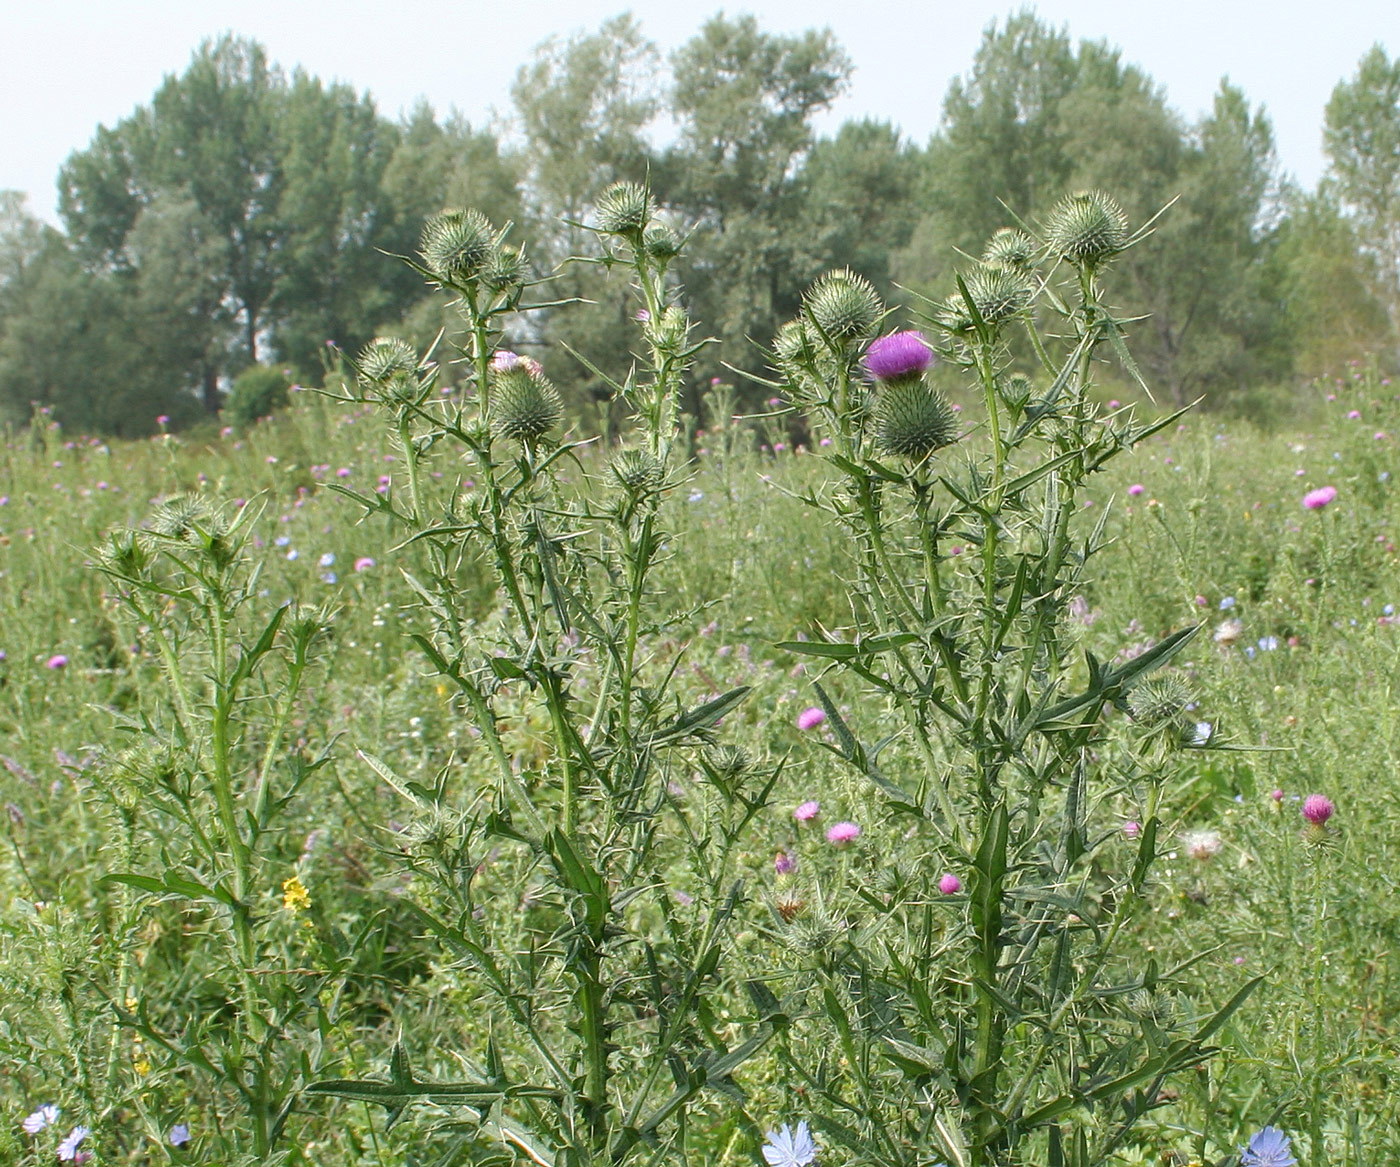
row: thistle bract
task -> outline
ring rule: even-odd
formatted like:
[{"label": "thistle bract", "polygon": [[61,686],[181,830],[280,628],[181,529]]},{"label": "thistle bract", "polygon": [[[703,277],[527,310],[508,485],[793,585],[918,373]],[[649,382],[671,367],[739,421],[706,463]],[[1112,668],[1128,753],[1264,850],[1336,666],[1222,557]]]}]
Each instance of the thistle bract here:
[{"label": "thistle bract", "polygon": [[899,380],[882,385],[876,396],[874,411],[877,444],[884,453],[920,461],[937,450],[953,443],[957,438],[958,419],[946,399],[919,380]]},{"label": "thistle bract", "polygon": [[1130,237],[1126,217],[1117,202],[1100,190],[1075,192],[1062,200],[1051,210],[1046,223],[1047,239],[1052,252],[1075,264],[1093,266],[1111,258],[1126,248]]},{"label": "thistle bract", "polygon": [[883,312],[881,301],[873,286],[864,278],[844,269],[824,275],[810,290],[805,299],[805,308],[820,330],[833,340],[844,341],[868,334],[877,324]]},{"label": "thistle bract", "polygon": [[558,425],[563,413],[562,399],[552,383],[542,374],[527,367],[522,363],[494,374],[493,427],[498,436],[532,444]]},{"label": "thistle bract", "polygon": [[633,182],[618,182],[607,188],[600,197],[596,209],[596,228],[603,233],[621,236],[641,236],[654,214],[655,208],[645,188]]},{"label": "thistle bract", "polygon": [[446,282],[472,278],[491,255],[496,241],[494,229],[484,215],[474,209],[445,211],[427,220],[422,236],[421,251],[426,267],[439,279]]}]

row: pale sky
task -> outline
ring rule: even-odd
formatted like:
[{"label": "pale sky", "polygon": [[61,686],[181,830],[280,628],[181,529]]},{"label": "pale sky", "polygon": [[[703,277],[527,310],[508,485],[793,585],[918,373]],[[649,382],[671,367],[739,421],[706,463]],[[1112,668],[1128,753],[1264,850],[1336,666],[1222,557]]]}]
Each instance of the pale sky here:
[{"label": "pale sky", "polygon": [[[769,32],[829,26],[856,64],[850,90],[818,127],[827,132],[851,117],[872,116],[892,122],[920,144],[936,129],[949,79],[968,71],[984,27],[1022,6],[985,0],[774,0],[745,4],[620,3],[603,0],[404,0],[394,4],[347,0],[0,0],[0,187],[28,192],[31,210],[54,222],[55,179],[68,154],[89,144],[99,124],[111,125],[151,98],[165,74],[182,73],[200,40],[229,31],[262,41],[274,61],[371,92],[381,112],[393,117],[424,96],[440,113],[456,107],[478,125],[509,112],[509,84],[536,44],[549,35],[595,30],[606,17],[630,10],[664,52],[683,44],[714,12],[752,12]],[[1320,134],[1324,107],[1335,82],[1354,73],[1361,55],[1375,42],[1400,53],[1400,1],[1384,0],[1040,0],[1035,11],[1076,39],[1107,40],[1166,88],[1169,102],[1190,119],[1207,110],[1223,75],[1271,115],[1282,167],[1306,186],[1314,185],[1324,168]]]}]

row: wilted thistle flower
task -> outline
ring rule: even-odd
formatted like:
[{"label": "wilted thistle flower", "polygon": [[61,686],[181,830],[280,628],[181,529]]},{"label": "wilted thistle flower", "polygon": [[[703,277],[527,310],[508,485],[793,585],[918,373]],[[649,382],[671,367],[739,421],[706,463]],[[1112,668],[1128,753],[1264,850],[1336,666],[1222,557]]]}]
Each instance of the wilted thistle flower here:
[{"label": "wilted thistle flower", "polygon": [[803,913],[807,906],[805,898],[797,888],[786,888],[775,898],[774,907],[783,921],[789,924]]},{"label": "wilted thistle flower", "polygon": [[877,446],[885,453],[918,461],[957,440],[958,419],[947,399],[918,380],[902,380],[883,384],[876,395],[874,414]]},{"label": "wilted thistle flower", "polygon": [[655,208],[645,187],[632,182],[622,181],[613,184],[604,191],[599,198],[596,209],[596,222],[598,230],[604,233],[630,238],[639,239],[655,213]]},{"label": "wilted thistle flower", "polygon": [[1046,223],[1046,234],[1051,251],[1077,265],[1094,267],[1126,249],[1130,237],[1126,217],[1118,203],[1101,190],[1079,191],[1062,199],[1049,213]]},{"label": "wilted thistle flower", "polygon": [[822,276],[809,290],[804,298],[804,307],[811,319],[832,340],[839,342],[866,335],[873,330],[883,313],[883,306],[877,293],[868,281],[845,268]]},{"label": "wilted thistle flower", "polygon": [[1150,731],[1178,728],[1185,726],[1188,705],[1192,702],[1192,694],[1185,682],[1173,673],[1148,679],[1135,688],[1128,699],[1129,710],[1134,720]]},{"label": "wilted thistle flower", "polygon": [[1228,619],[1220,624],[1215,631],[1213,638],[1215,643],[1227,648],[1237,643],[1243,633],[1243,623],[1236,619]]},{"label": "wilted thistle flower", "polygon": [[983,262],[989,265],[1003,265],[1018,270],[1023,270],[1028,267],[1036,251],[1035,241],[1025,232],[1016,228],[1004,227],[995,232],[987,244],[983,256]]},{"label": "wilted thistle flower", "polygon": [[444,211],[427,219],[421,238],[421,252],[425,265],[434,276],[443,281],[463,280],[475,277],[495,249],[496,239],[494,228],[484,215],[474,209]]},{"label": "wilted thistle flower", "polygon": [[532,444],[560,423],[563,413],[563,400],[551,382],[541,373],[525,367],[523,361],[513,367],[496,373],[493,378],[493,409],[495,414],[494,427],[498,436]]},{"label": "wilted thistle flower", "polygon": [[1223,839],[1217,831],[1206,829],[1187,831],[1181,837],[1182,846],[1190,857],[1202,863],[1208,862],[1224,848]]},{"label": "wilted thistle flower", "polygon": [[655,494],[661,487],[665,473],[660,462],[645,450],[628,448],[618,452],[610,462],[609,468],[623,490],[632,498],[638,499]]},{"label": "wilted thistle flower", "polygon": [[866,369],[873,379],[883,382],[906,378],[916,379],[922,376],[932,362],[933,355],[922,333],[915,330],[905,330],[878,338],[871,343],[864,358]]},{"label": "wilted thistle flower", "polygon": [[997,324],[1021,311],[1030,303],[1033,290],[1027,279],[1018,271],[1008,266],[978,265],[965,275],[964,281],[968,294],[982,319],[989,324]]}]

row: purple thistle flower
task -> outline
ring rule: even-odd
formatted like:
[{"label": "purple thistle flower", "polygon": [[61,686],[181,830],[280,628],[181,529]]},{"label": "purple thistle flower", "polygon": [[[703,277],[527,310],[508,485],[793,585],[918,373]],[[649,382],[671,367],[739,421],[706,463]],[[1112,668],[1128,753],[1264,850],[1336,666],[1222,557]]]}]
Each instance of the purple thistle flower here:
[{"label": "purple thistle flower", "polygon": [[1336,810],[1332,801],[1324,795],[1315,793],[1307,796],[1302,807],[1302,816],[1314,825],[1321,825],[1327,822]]},{"label": "purple thistle flower", "polygon": [[808,707],[801,712],[796,721],[797,727],[805,731],[816,727],[823,723],[826,715],[820,707]]},{"label": "purple thistle flower", "polygon": [[1327,485],[1306,493],[1303,498],[1302,505],[1306,508],[1312,510],[1321,510],[1334,501],[1337,496],[1337,488],[1331,485]]},{"label": "purple thistle flower", "polygon": [[63,669],[69,664],[69,658],[64,654],[55,654],[46,660],[46,667],[55,671]]},{"label": "purple thistle flower", "polygon": [[784,851],[780,851],[775,855],[774,862],[774,868],[777,875],[781,876],[785,876],[789,874],[795,869],[796,861],[793,856]]},{"label": "purple thistle flower", "polygon": [[953,895],[958,893],[962,888],[962,883],[959,877],[951,873],[946,873],[941,878],[938,885],[940,893],[944,895]]},{"label": "purple thistle flower", "polygon": [[861,828],[857,824],[847,821],[842,821],[831,826],[828,830],[826,835],[828,842],[837,847],[842,847],[852,842],[862,834]]},{"label": "purple thistle flower", "polygon": [[933,354],[921,333],[913,330],[907,330],[881,337],[872,342],[865,355],[865,364],[871,378],[882,381],[922,375],[932,362]]},{"label": "purple thistle flower", "polygon": [[1247,1146],[1241,1149],[1241,1167],[1296,1167],[1297,1161],[1290,1151],[1290,1138],[1277,1128],[1270,1126],[1266,1126],[1252,1137]]},{"label": "purple thistle flower", "polygon": [[800,822],[806,822],[816,818],[820,812],[820,806],[818,802],[813,800],[808,800],[800,804],[793,812],[793,818]]}]

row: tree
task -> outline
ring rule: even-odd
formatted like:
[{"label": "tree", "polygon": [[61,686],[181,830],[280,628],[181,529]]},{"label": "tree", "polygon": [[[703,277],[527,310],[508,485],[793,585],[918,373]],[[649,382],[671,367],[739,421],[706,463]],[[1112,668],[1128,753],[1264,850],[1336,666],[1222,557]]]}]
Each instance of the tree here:
[{"label": "tree", "polygon": [[1375,45],[1362,59],[1355,77],[1336,86],[1325,111],[1324,147],[1329,159],[1329,177],[1343,206],[1354,218],[1359,239],[1374,260],[1379,295],[1389,314],[1392,334],[1400,345],[1400,56],[1391,62],[1380,45]]}]

